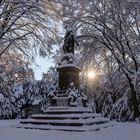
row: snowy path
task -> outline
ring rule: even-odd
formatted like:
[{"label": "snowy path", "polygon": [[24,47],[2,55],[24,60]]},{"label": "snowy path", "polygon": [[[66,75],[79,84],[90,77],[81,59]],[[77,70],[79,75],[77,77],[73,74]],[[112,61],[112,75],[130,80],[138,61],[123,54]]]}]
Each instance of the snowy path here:
[{"label": "snowy path", "polygon": [[0,120],[0,140],[140,140],[140,124],[134,123],[116,123],[116,125],[112,127],[101,129],[100,131],[88,132],[67,132],[59,131],[47,130],[49,131],[42,130],[38,130],[22,129],[11,127],[9,126],[14,125],[15,125],[19,123],[19,120],[7,120],[9,121],[4,120]]}]

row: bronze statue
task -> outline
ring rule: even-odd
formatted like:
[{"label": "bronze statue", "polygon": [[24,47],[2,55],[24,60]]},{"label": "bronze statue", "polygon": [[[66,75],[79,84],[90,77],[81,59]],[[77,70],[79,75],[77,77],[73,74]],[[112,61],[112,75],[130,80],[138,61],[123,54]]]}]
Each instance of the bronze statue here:
[{"label": "bronze statue", "polygon": [[72,30],[68,30],[66,25],[65,29],[66,27],[66,34],[64,39],[63,52],[66,53],[73,53],[74,55],[74,44],[77,43],[75,44],[79,45],[74,35]]}]

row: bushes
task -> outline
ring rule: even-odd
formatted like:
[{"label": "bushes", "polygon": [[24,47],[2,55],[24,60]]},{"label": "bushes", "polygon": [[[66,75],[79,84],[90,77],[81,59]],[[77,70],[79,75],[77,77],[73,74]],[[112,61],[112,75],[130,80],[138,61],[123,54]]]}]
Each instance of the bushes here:
[{"label": "bushes", "polygon": [[127,93],[125,93],[122,97],[115,102],[109,114],[111,119],[115,119],[119,121],[122,121],[133,120],[134,115],[132,109],[132,105],[129,98]]},{"label": "bushes", "polygon": [[3,96],[3,94],[0,94],[0,118],[3,119],[7,119],[12,118],[16,115],[18,114],[18,110],[14,104],[13,104],[11,100]]},{"label": "bushes", "polygon": [[96,92],[93,97],[92,101],[92,105],[93,103],[95,108],[94,110],[97,110],[94,112],[100,113],[105,117],[109,117],[111,120],[114,119],[118,121],[130,121],[134,120],[134,115],[133,111],[134,113],[132,102],[132,97],[130,95],[130,91],[128,90],[126,90],[124,94],[125,95],[117,95],[119,96],[115,99],[117,100],[113,100],[113,97],[114,93],[109,92],[105,91],[101,93]]}]

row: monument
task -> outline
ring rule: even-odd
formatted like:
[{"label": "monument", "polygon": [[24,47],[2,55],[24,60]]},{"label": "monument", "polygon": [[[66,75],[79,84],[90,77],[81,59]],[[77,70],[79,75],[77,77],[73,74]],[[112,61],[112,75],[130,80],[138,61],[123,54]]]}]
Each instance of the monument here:
[{"label": "monument", "polygon": [[87,90],[85,90],[80,88],[79,78],[79,74],[81,70],[78,66],[76,62],[75,56],[74,49],[75,44],[79,45],[77,42],[72,30],[66,30],[66,34],[64,40],[63,50],[63,54],[61,59],[59,63],[58,62],[57,70],[59,74],[59,79],[58,90],[50,92],[48,95],[49,101],[49,105],[47,109],[45,110],[43,114],[36,114],[32,115],[30,119],[20,121],[20,126],[17,127],[22,128],[26,128],[35,129],[48,130],[52,129],[54,130],[75,131],[86,131],[91,130],[89,131],[99,130],[100,128],[107,127],[111,124],[107,123],[110,119],[102,117],[101,115],[96,113],[92,111],[88,102],[88,98],[84,92]]},{"label": "monument", "polygon": [[[81,96],[79,88],[79,74],[81,71],[80,67],[77,65],[74,53],[74,48],[75,44],[79,45],[78,42],[77,42],[72,30],[66,30],[66,34],[64,40],[63,48],[63,52],[62,57],[59,63],[58,64],[57,70],[59,74],[59,81],[58,92],[57,90],[55,95],[54,93],[54,97],[50,100],[50,106],[63,106],[68,107],[77,106],[77,98],[82,98],[83,96]],[[82,99],[81,99],[81,103],[78,104],[81,105],[82,105]],[[86,98],[88,104],[88,98]],[[85,96],[87,95],[83,95]]]}]

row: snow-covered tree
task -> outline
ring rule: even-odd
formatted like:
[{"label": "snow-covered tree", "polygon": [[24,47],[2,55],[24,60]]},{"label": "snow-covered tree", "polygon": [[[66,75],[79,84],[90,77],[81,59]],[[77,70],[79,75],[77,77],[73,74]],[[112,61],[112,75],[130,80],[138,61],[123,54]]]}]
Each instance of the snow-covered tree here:
[{"label": "snow-covered tree", "polygon": [[42,82],[45,83],[48,90],[51,88],[55,89],[58,88],[58,73],[56,69],[56,67],[50,67],[48,71],[46,72],[48,73],[43,73]]},{"label": "snow-covered tree", "polygon": [[[60,37],[56,38],[58,31],[57,33],[57,28],[59,26],[58,17],[53,11],[54,9],[55,11],[55,6],[51,4],[51,2],[47,0],[12,0],[4,1],[6,0],[1,0],[0,3],[0,41],[1,47],[0,52],[0,56],[8,49],[20,52],[27,56],[31,58],[35,55],[34,54],[38,52],[40,55],[44,56],[51,51],[51,46],[54,42],[54,40],[56,40]],[[58,25],[57,27],[56,24],[57,22],[57,26]]]},{"label": "snow-covered tree", "polygon": [[3,112],[0,116],[2,118],[11,118],[20,117],[21,115],[21,111],[23,106],[25,105],[26,101],[24,93],[23,83],[30,79],[30,78],[34,79],[34,75],[32,70],[29,66],[29,62],[21,56],[23,55],[21,54],[7,51],[1,56],[0,67],[0,93],[3,97],[3,99],[1,101],[1,107],[0,111]]},{"label": "snow-covered tree", "polygon": [[[118,98],[118,94],[120,94],[119,97],[123,97],[124,91],[131,91],[127,93],[130,94],[131,102],[133,104],[127,104],[132,110],[134,117],[134,119],[138,117],[140,113],[138,106],[139,105],[138,100],[138,77],[140,70],[140,62],[139,64],[140,56],[139,58],[140,51],[139,47],[140,41],[139,39],[140,33],[139,29],[140,9],[139,10],[140,3],[139,1],[131,2],[128,0],[99,0],[101,1],[95,0],[90,0],[88,1],[84,0],[78,1],[74,0],[70,1],[65,0],[63,1],[53,0],[62,6],[62,10],[61,15],[63,19],[64,24],[69,24],[77,33],[77,37],[80,42],[80,47],[79,49],[82,55],[81,56],[82,64],[85,64],[86,68],[89,64],[90,67],[97,68],[106,75],[107,74],[109,79],[108,80],[109,85],[111,85],[107,87],[113,90],[114,97],[114,103]],[[124,84],[122,86],[119,82]],[[122,90],[117,90],[117,88]],[[112,61],[112,63],[109,62]],[[116,77],[119,76],[119,78]]]}]

